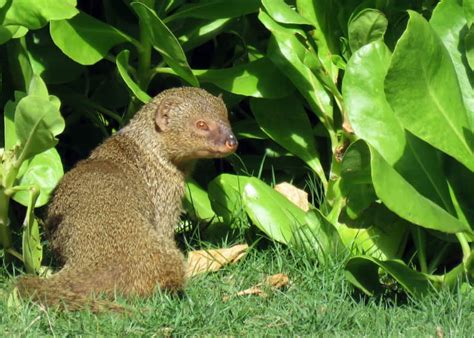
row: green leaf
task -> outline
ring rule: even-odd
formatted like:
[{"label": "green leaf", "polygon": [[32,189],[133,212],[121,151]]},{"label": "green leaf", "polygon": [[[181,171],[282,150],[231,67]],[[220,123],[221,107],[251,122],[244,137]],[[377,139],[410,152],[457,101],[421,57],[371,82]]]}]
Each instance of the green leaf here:
[{"label": "green leaf", "polygon": [[262,4],[270,16],[277,22],[287,24],[300,24],[311,25],[311,22],[297,13],[296,11],[291,8],[282,0],[262,0]]},{"label": "green leaf", "polygon": [[310,21],[316,29],[315,38],[317,37],[318,45],[319,50],[319,42],[322,42],[323,48],[328,50],[331,54],[335,55],[339,54],[339,48],[340,44],[338,31],[340,30],[339,23],[339,15],[343,9],[339,1],[315,0],[297,0],[296,2],[299,14],[301,15]]},{"label": "green leaf", "polygon": [[471,71],[474,70],[474,26],[471,26],[470,30],[469,31],[465,36],[464,45],[465,43],[466,53],[466,58],[470,67]]},{"label": "green leaf", "polygon": [[82,12],[70,20],[53,21],[50,25],[50,33],[54,42],[62,51],[62,52],[75,61],[83,65],[92,65],[104,58],[112,47],[125,42],[132,42],[132,39],[114,27],[96,19]]},{"label": "green leaf", "polygon": [[45,83],[52,84],[60,84],[72,81],[76,79],[85,71],[85,67],[75,62],[68,57],[59,49],[55,46],[48,31],[44,30],[31,32],[26,38],[28,55],[33,73],[39,75],[44,79]]},{"label": "green leaf", "polygon": [[207,70],[194,70],[193,72],[201,82],[210,82],[222,89],[236,94],[255,97],[272,98],[279,98],[287,96],[293,91],[293,87],[286,77],[281,74],[267,58],[262,58],[255,61],[229,68],[215,70],[211,69]]},{"label": "green leaf", "polygon": [[377,195],[389,209],[401,217],[413,223],[423,227],[449,233],[464,232],[472,232],[468,225],[464,224],[439,206],[422,195],[382,158],[376,150],[369,146],[371,157],[372,180]]},{"label": "green leaf", "polygon": [[17,137],[21,144],[22,148],[22,153],[21,158],[27,159],[46,150],[55,146],[57,142],[56,136],[64,130],[65,124],[59,110],[59,100],[53,96],[48,97],[45,92],[45,87],[40,77],[34,76],[29,89],[29,95],[21,99],[16,107],[15,118],[15,129]]},{"label": "green leaf", "polygon": [[342,242],[349,252],[354,255],[367,255],[379,259],[386,259],[388,258],[381,249],[376,245],[374,235],[369,232],[369,229],[361,229],[348,227],[347,225],[341,223],[337,223],[336,227]]},{"label": "green leaf", "polygon": [[[469,62],[469,47],[474,42],[472,36],[473,26],[469,31],[466,26],[468,24],[460,0],[441,1],[435,9],[430,20],[430,24],[441,39],[449,54],[454,65],[466,108],[469,114],[471,128],[474,129],[474,91],[472,83],[473,74],[466,63],[466,55]],[[470,1],[464,1],[465,5]],[[466,48],[467,54],[463,53]],[[471,47],[471,54],[474,53]],[[474,65],[474,61],[471,65]]]},{"label": "green leaf", "polygon": [[[404,130],[387,101],[383,91],[385,78],[390,62],[391,56],[389,50],[382,41],[375,41],[361,48],[353,54],[347,65],[345,76],[343,82],[343,96],[351,125],[355,133],[369,144],[412,185],[422,194],[448,211],[453,212],[453,206],[450,200],[448,187],[438,151]],[[365,201],[359,196],[355,196],[348,201]],[[351,182],[350,178],[344,182]],[[357,189],[352,190],[357,193]]]},{"label": "green leaf", "polygon": [[349,146],[344,155],[341,165],[341,177],[340,188],[345,200],[344,212],[349,219],[355,219],[375,201],[376,197],[372,182],[370,164],[370,153],[367,147],[361,142],[355,142]]},{"label": "green leaf", "polygon": [[0,26],[0,45],[3,44],[9,40],[13,38],[18,38],[24,36],[28,31],[29,30],[25,27],[21,26],[15,26],[9,25],[11,26]]},{"label": "green leaf", "polygon": [[382,261],[374,258],[363,256],[350,257],[345,267],[347,280],[367,294],[371,296],[382,292],[383,288],[379,280],[379,269],[393,277],[402,287],[412,295],[416,297],[425,295],[431,288],[429,280],[426,275],[411,269],[403,262],[399,260],[392,260]]},{"label": "green leaf", "polygon": [[[333,6],[326,1],[321,0],[317,1],[311,0],[297,0],[296,3],[299,14],[307,19],[316,28],[311,33],[317,45],[317,55],[323,65],[325,70],[333,80],[335,84],[338,80],[339,70],[335,63],[344,64],[344,62],[334,45],[335,35],[333,34],[334,30],[326,26],[333,24],[334,19],[333,12],[327,10],[326,6]],[[327,22],[324,17],[326,15],[331,22],[332,23]],[[339,40],[337,45],[339,47]]]},{"label": "green leaf", "polygon": [[186,5],[181,7],[178,11],[164,20],[167,23],[178,19],[191,18],[207,19],[212,20],[224,18],[231,18],[246,15],[255,12],[257,12],[260,4],[260,0],[208,0],[200,3]]},{"label": "green leaf", "polygon": [[75,0],[62,1],[52,0],[13,0],[15,1],[10,1],[8,5],[0,9],[0,17],[3,18],[2,26],[23,26],[29,29],[38,29],[46,25],[50,21],[68,19],[74,17],[78,12]]},{"label": "green leaf", "polygon": [[388,21],[382,12],[378,10],[367,8],[356,14],[349,22],[348,30],[349,44],[353,53],[363,46],[373,41],[382,40],[387,29]]},{"label": "green leaf", "polygon": [[182,28],[177,33],[176,31],[178,41],[179,41],[184,51],[192,50],[196,47],[201,45],[210,40],[222,32],[234,22],[232,18],[225,18],[223,19],[216,19],[210,22],[204,21],[186,20],[183,24]]},{"label": "green leaf", "polygon": [[462,0],[464,12],[467,20],[468,25],[471,26],[474,22],[474,1],[472,0]]},{"label": "green leaf", "polygon": [[153,46],[162,56],[165,62],[184,80],[193,86],[199,87],[199,82],[198,81],[192,72],[187,61],[186,56],[181,46],[176,38],[166,25],[164,24],[154,11],[142,3],[134,2],[131,5],[139,17],[141,22],[144,22],[145,30]]},{"label": "green leaf", "polygon": [[314,209],[307,212],[305,216],[306,223],[295,229],[292,235],[290,245],[296,249],[304,252],[307,256],[317,258],[318,262],[322,263],[326,263],[335,259],[345,252],[344,246],[335,227],[320,213],[319,210]]},{"label": "green leaf", "polygon": [[268,56],[281,72],[286,75],[298,90],[308,102],[314,112],[320,119],[328,130],[331,132],[333,128],[332,114],[333,112],[331,98],[324,87],[310,69],[303,62],[305,55],[307,51],[305,47],[295,36],[295,31],[283,27],[271,19],[264,11],[259,13],[259,20],[272,32],[267,53]]},{"label": "green leaf", "polygon": [[116,63],[118,71],[123,80],[132,93],[142,102],[146,104],[150,101],[151,97],[147,93],[141,89],[137,83],[132,79],[128,72],[129,62],[129,56],[130,52],[127,50],[123,50],[116,56]]},{"label": "green leaf", "polygon": [[[52,148],[35,156],[29,160],[25,161],[20,168],[15,185],[20,186],[29,186],[36,185],[39,189],[39,194],[34,207],[40,207],[46,205],[53,190],[63,175],[64,174],[61,159],[56,149]],[[17,202],[25,206],[28,206],[30,192],[26,191],[19,191],[13,195],[13,199]]]},{"label": "green leaf", "polygon": [[212,208],[217,215],[223,218],[224,223],[230,225],[241,216],[243,211],[242,196],[244,185],[248,182],[249,178],[245,176],[232,175],[228,174],[221,174],[209,183],[208,188],[208,193]]},{"label": "green leaf", "polygon": [[4,143],[5,150],[13,149],[17,142],[17,136],[16,136],[14,120],[15,118],[15,111],[18,103],[22,98],[26,96],[26,93],[17,91],[15,94],[15,101],[8,101],[5,106],[4,111],[4,131],[5,145]]},{"label": "green leaf", "polygon": [[208,193],[193,180],[188,179],[186,183],[184,206],[190,216],[195,220],[204,221],[208,222],[212,220],[217,221],[216,215],[212,208]]},{"label": "green leaf", "polygon": [[254,114],[256,119],[262,130],[276,142],[307,163],[317,174],[326,186],[327,180],[317,152],[314,138],[309,119],[305,110],[301,102],[292,95],[286,98],[278,100],[260,100],[254,99],[250,100],[251,109]]},{"label": "green leaf", "polygon": [[296,206],[280,193],[276,191],[259,179],[251,177],[245,185],[243,189],[243,202],[245,210],[252,221],[255,225],[272,239],[279,242],[286,244],[290,243],[294,231],[306,223],[305,212]]},{"label": "green leaf", "polygon": [[49,95],[47,86],[46,85],[40,76],[33,76],[28,88],[27,92],[28,96],[34,96],[41,97],[47,99],[49,99]]},{"label": "green leaf", "polygon": [[474,156],[471,148],[473,138],[469,120],[467,116],[455,70],[448,53],[437,35],[422,16],[414,12],[410,12],[410,19],[406,30],[398,42],[392,57],[392,61],[385,82],[385,91],[389,102],[397,117],[405,128],[415,135],[428,143],[452,156],[462,163],[472,171],[474,171]]},{"label": "green leaf", "polygon": [[449,185],[453,195],[453,200],[458,218],[458,219],[463,220],[470,225],[474,230],[474,203],[471,202],[474,201],[474,174],[458,162],[451,158],[448,158],[445,165],[446,169],[446,176],[449,181]]},{"label": "green leaf", "polygon": [[238,139],[244,138],[255,139],[268,139],[268,137],[260,128],[256,120],[248,118],[250,119],[244,119],[236,122],[232,124],[232,128],[234,133]]}]

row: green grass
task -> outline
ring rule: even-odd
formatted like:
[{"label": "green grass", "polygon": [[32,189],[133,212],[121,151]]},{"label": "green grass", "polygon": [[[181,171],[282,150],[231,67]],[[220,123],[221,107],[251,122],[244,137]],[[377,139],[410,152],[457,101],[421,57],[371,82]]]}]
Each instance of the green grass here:
[{"label": "green grass", "polygon": [[[452,292],[444,290],[417,301],[409,299],[396,305],[391,301],[355,296],[352,288],[344,279],[343,262],[338,262],[319,268],[303,257],[294,257],[288,251],[276,248],[263,251],[254,250],[240,263],[218,272],[197,277],[189,282],[185,296],[179,298],[157,292],[152,299],[131,301],[127,303],[134,309],[131,315],[106,314],[96,315],[87,312],[65,313],[46,311],[35,305],[27,304],[19,308],[8,308],[5,300],[0,300],[0,331],[6,336],[79,335],[171,335],[209,335],[213,336],[232,335],[270,336],[277,335],[289,336],[300,335],[345,336],[437,336],[437,330],[446,336],[472,337],[474,330],[474,300],[473,293]],[[235,297],[225,302],[223,297],[250,287],[263,280],[266,276],[280,272],[288,274],[291,284],[286,290],[272,292],[267,299],[254,296]],[[3,275],[0,285],[4,290],[11,285],[12,280]]]}]

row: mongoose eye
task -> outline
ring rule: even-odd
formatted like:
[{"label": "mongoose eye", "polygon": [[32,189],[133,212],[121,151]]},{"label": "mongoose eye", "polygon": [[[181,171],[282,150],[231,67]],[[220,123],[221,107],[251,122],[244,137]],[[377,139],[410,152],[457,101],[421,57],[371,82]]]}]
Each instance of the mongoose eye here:
[{"label": "mongoose eye", "polygon": [[205,131],[209,130],[209,127],[208,126],[204,121],[200,120],[196,122],[196,126],[197,128],[203,130],[207,130]]}]

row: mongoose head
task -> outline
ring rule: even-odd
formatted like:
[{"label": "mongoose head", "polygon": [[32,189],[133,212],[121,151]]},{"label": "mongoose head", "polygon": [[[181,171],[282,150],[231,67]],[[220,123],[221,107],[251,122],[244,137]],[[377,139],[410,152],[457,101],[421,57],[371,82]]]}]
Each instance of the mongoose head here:
[{"label": "mongoose head", "polygon": [[156,104],[155,119],[155,128],[160,138],[164,140],[169,157],[176,162],[182,162],[202,158],[215,158],[224,157],[232,153],[237,149],[238,143],[230,127],[226,106],[221,98],[212,95],[203,89],[188,87],[183,87],[166,90],[156,97],[152,102]]}]

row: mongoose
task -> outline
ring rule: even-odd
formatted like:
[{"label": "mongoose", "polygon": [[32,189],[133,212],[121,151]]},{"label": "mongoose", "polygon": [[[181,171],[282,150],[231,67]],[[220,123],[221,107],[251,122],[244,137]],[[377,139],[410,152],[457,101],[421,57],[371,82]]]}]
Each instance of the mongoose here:
[{"label": "mongoose", "polygon": [[94,150],[88,158],[80,162],[63,177],[48,208],[45,226],[53,251],[64,265],[60,271],[45,279],[33,276],[21,277],[17,283],[20,294],[49,306],[60,306],[72,310],[86,308],[100,311],[100,302],[92,300],[91,295],[102,294],[112,296],[116,293],[126,296],[150,296],[158,285],[163,290],[177,291],[182,289],[185,283],[185,267],[183,255],[178,249],[174,240],[174,231],[181,213],[185,178],[196,159],[224,157],[234,152],[238,144],[229,124],[227,110],[223,101],[202,89],[184,87],[165,90],[141,108],[128,124]]}]

